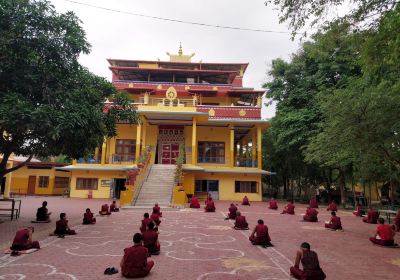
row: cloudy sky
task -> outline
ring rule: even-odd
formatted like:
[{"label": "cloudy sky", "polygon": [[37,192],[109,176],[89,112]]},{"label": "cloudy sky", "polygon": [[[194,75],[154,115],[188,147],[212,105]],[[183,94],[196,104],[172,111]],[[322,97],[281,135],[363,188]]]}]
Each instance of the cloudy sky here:
[{"label": "cloudy sky", "polygon": [[[245,74],[244,85],[260,89],[263,83],[268,79],[267,72],[271,64],[272,59],[280,57],[286,59],[299,47],[299,41],[290,41],[290,33],[268,33],[230,30],[163,21],[98,9],[81,5],[64,0],[51,0],[58,12],[74,11],[81,20],[92,48],[90,55],[81,57],[81,63],[87,67],[93,72],[110,80],[111,74],[108,68],[107,58],[154,60],[169,60],[165,52],[177,53],[181,41],[184,53],[197,53],[191,61],[216,62],[246,62],[250,64]],[[187,21],[256,29],[261,29],[288,32],[287,25],[278,23],[278,12],[271,7],[266,7],[263,0],[113,0],[75,0],[78,2],[126,12]],[[263,117],[270,117],[274,115],[274,109],[272,105],[263,109]]]}]

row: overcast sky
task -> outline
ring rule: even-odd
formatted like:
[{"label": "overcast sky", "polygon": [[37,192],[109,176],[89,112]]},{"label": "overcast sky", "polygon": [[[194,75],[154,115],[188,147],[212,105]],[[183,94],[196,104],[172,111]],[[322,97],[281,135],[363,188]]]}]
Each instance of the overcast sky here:
[{"label": "overcast sky", "polygon": [[[191,61],[216,62],[248,62],[249,66],[244,77],[244,85],[260,89],[267,78],[267,72],[273,59],[278,58],[289,59],[290,55],[299,47],[298,41],[290,41],[290,34],[267,33],[244,31],[237,31],[162,21],[87,7],[62,0],[51,0],[58,12],[74,11],[81,20],[89,42],[92,46],[91,54],[81,57],[81,63],[98,75],[111,79],[111,73],[108,67],[107,58],[155,60],[169,60],[165,52],[177,53],[181,41],[184,53],[197,53]],[[288,31],[286,24],[279,24],[277,11],[264,5],[264,0],[113,0],[75,0],[79,2],[134,13],[210,24],[279,31]],[[275,109],[271,106],[263,108],[263,117],[270,117],[274,115]]]}]

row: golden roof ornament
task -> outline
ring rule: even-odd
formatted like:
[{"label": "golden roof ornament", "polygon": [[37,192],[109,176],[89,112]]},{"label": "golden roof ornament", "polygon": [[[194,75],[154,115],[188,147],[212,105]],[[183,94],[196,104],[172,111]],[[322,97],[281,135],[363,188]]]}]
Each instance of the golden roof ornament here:
[{"label": "golden roof ornament", "polygon": [[170,57],[170,62],[191,62],[191,58],[196,54],[194,53],[190,54],[192,55],[187,55],[183,54],[182,46],[181,42],[179,46],[178,54],[171,54],[168,52],[165,53]]}]

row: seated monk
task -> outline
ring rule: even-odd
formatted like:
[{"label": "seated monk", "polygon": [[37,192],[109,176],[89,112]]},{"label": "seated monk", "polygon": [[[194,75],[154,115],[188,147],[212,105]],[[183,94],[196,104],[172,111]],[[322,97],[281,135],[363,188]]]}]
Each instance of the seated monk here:
[{"label": "seated monk", "polygon": [[160,225],[161,221],[159,218],[159,215],[153,211],[152,216],[151,214],[150,218],[158,227]]},{"label": "seated monk", "polygon": [[318,203],[315,197],[312,197],[309,202],[309,207],[312,208],[319,208],[318,205]]},{"label": "seated monk", "polygon": [[259,221],[258,219],[258,224],[254,229],[249,239],[253,245],[261,245],[265,247],[268,246],[273,246],[271,242],[271,239],[268,232],[268,228],[265,224],[264,226],[264,222],[261,218]]},{"label": "seated monk", "polygon": [[362,210],[362,205],[359,203],[357,203],[356,208],[356,210],[352,212],[355,216],[357,216],[362,217],[365,213],[363,209]]},{"label": "seated monk", "polygon": [[154,265],[154,262],[151,260],[147,261],[148,253],[148,249],[142,245],[142,236],[140,233],[136,233],[133,237],[134,246],[124,249],[124,255],[122,259],[120,264],[121,268],[121,272],[124,277],[131,278],[138,278],[147,276]]},{"label": "seated monk", "polygon": [[318,211],[314,208],[308,207],[304,216],[303,215],[303,220],[309,222],[318,222],[318,217],[317,219]]},{"label": "seated monk", "polygon": [[216,208],[215,207],[214,201],[211,199],[210,201],[209,199],[205,207],[205,212],[215,212]]},{"label": "seated monk", "polygon": [[162,211],[161,213],[160,208],[158,204],[159,203],[155,203],[155,206],[153,208],[153,213],[156,213],[160,216],[158,217],[162,217]]},{"label": "seated monk", "polygon": [[150,254],[154,255],[158,255],[160,252],[160,244],[158,240],[158,232],[159,231],[155,230],[155,224],[152,222],[151,221],[148,225],[148,229],[142,234],[143,238],[144,248],[145,246],[148,250]]},{"label": "seated monk", "polygon": [[66,219],[66,215],[65,213],[61,213],[60,216],[60,220],[56,222],[56,229],[54,232],[54,234],[62,236],[65,235],[74,235],[76,234],[75,230],[71,230],[68,225],[68,220]]},{"label": "seated monk", "polygon": [[247,230],[248,228],[248,224],[245,217],[246,216],[242,216],[240,211],[237,211],[236,213],[236,217],[235,222],[234,229],[241,230]]},{"label": "seated monk", "polygon": [[228,216],[227,219],[234,219],[232,220],[236,219],[237,211],[238,210],[236,206],[232,203],[231,204],[228,210],[229,210]]},{"label": "seated monk", "polygon": [[99,211],[99,214],[103,216],[104,215],[111,215],[111,211],[110,213],[108,204],[103,204],[101,207],[101,211]]},{"label": "seated monk", "polygon": [[365,217],[363,218],[363,222],[373,224],[377,224],[377,222],[379,217],[379,213],[372,208],[372,206],[370,206],[368,211],[367,213],[367,217]]},{"label": "seated monk", "polygon": [[[319,263],[318,256],[315,252],[310,250],[310,245],[304,241],[301,245],[299,250],[296,255],[295,265],[290,268],[290,273],[295,279],[308,280],[322,280],[326,278],[325,274],[320,267]],[[299,269],[300,261],[303,267],[303,270]]]},{"label": "seated monk", "polygon": [[248,200],[247,196],[245,196],[242,201],[242,205],[245,205],[250,206],[249,199]]},{"label": "seated monk", "polygon": [[148,213],[144,213],[144,217],[142,221],[141,220],[141,225],[140,230],[142,233],[148,229],[148,225],[151,221],[152,223],[152,219],[150,218]]},{"label": "seated monk", "polygon": [[332,202],[328,205],[327,210],[328,211],[337,211],[335,212],[339,211],[337,209],[337,205],[333,199]]},{"label": "seated monk", "polygon": [[397,233],[398,232],[400,231],[400,209],[399,209],[394,220],[394,229]]},{"label": "seated monk", "polygon": [[328,228],[334,230],[342,230],[341,220],[339,216],[338,218],[335,211],[332,211],[331,214],[331,219],[330,221],[325,223],[325,228]]},{"label": "seated monk", "polygon": [[295,204],[294,206],[293,201],[289,201],[291,202],[286,206],[284,208],[281,214],[288,214],[293,215],[295,214],[294,210],[295,208]]},{"label": "seated monk", "polygon": [[191,200],[190,201],[190,208],[200,208],[200,204],[198,198],[196,196],[192,196]]},{"label": "seated monk", "polygon": [[22,251],[31,249],[35,248],[40,250],[40,246],[38,241],[34,241],[32,240],[32,236],[34,231],[34,227],[27,227],[26,229],[22,229],[17,231],[14,238],[12,245],[10,249],[14,251]]},{"label": "seated monk", "polygon": [[109,206],[110,212],[119,212],[119,209],[116,204],[116,201],[113,201],[111,205],[110,203],[110,208]]},{"label": "seated monk", "polygon": [[269,203],[269,209],[276,210],[278,209],[277,200],[276,202],[275,198],[271,198],[270,202]]},{"label": "seated monk", "polygon": [[50,218],[51,212],[48,212],[47,205],[47,201],[43,201],[42,205],[43,206],[37,209],[36,218],[37,221],[50,221]]},{"label": "seated monk", "polygon": [[395,233],[391,225],[384,224],[385,222],[383,218],[379,218],[378,220],[379,224],[376,231],[374,236],[370,237],[370,241],[375,244],[383,246],[394,246],[394,237]]},{"label": "seated monk", "polygon": [[207,204],[207,202],[212,201],[213,201],[213,199],[211,195],[212,194],[208,194],[206,200],[205,199],[205,204]]},{"label": "seated monk", "polygon": [[85,214],[84,212],[83,224],[95,224],[96,222],[96,218],[94,218],[93,214],[89,208],[87,208]]}]

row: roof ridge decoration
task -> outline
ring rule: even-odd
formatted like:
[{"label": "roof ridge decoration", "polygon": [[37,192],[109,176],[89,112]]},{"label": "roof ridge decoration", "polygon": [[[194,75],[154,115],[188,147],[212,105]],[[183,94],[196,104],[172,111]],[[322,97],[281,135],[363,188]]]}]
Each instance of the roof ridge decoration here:
[{"label": "roof ridge decoration", "polygon": [[170,57],[170,62],[191,62],[191,58],[196,54],[194,53],[193,53],[190,55],[184,55],[183,52],[182,48],[182,44],[180,43],[178,51],[178,54],[171,54],[168,52],[165,53]]}]

